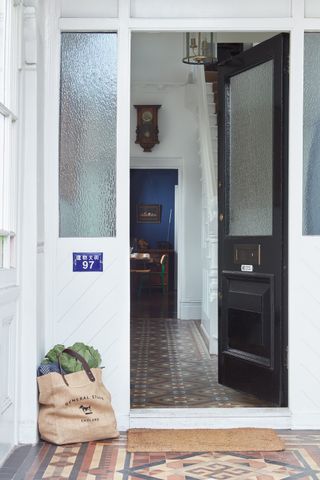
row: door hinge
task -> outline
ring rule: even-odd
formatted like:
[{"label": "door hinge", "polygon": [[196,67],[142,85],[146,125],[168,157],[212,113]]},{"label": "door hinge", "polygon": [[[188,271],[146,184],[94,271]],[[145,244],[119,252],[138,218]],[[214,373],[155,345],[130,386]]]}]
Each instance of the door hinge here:
[{"label": "door hinge", "polygon": [[288,346],[285,347],[284,358],[284,366],[287,370],[288,368]]}]

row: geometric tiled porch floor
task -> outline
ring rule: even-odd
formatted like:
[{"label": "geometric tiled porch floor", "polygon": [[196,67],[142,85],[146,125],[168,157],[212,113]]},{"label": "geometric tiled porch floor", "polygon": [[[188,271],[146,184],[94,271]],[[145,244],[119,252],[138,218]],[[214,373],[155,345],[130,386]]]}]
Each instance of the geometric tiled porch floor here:
[{"label": "geometric tiled porch floor", "polygon": [[218,373],[217,356],[210,356],[198,328],[197,321],[181,321],[176,319],[141,317],[132,319],[131,330],[131,408],[155,408],[182,407],[186,408],[199,407],[247,407],[270,406],[267,402],[263,402],[251,395],[244,394],[218,384]]},{"label": "geometric tiled porch floor", "polygon": [[245,480],[316,479],[320,478],[320,431],[279,431],[279,435],[284,441],[286,448],[284,452],[270,452],[214,453],[210,452],[178,453],[171,454],[159,453],[148,454],[138,453],[131,454],[126,452],[126,436],[122,434],[119,439],[111,441],[95,442],[58,447],[44,443],[32,447],[28,446],[18,448],[0,469],[0,479],[11,480],[38,480],[42,479],[53,480],[136,480],[140,479],[149,480],[207,480],[211,479],[224,480],[232,479]]}]

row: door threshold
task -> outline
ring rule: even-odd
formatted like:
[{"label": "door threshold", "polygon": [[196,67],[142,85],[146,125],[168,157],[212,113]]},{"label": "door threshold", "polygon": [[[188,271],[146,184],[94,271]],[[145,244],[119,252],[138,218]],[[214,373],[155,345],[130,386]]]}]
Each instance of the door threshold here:
[{"label": "door threshold", "polygon": [[235,408],[160,408],[130,409],[130,428],[169,428],[173,429],[184,428],[242,428],[246,427],[259,428],[267,428],[286,429],[291,428],[291,413],[288,407],[268,407],[250,408],[239,407]]}]

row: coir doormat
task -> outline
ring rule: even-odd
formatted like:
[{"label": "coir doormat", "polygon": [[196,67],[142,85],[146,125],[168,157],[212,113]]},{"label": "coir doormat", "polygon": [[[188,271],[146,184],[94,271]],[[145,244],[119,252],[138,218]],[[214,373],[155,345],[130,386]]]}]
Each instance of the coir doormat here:
[{"label": "coir doormat", "polygon": [[190,452],[237,451],[280,451],[285,449],[284,444],[275,431],[271,429],[249,428],[237,428],[233,429],[130,429],[128,432],[128,443],[127,448],[128,452]]}]

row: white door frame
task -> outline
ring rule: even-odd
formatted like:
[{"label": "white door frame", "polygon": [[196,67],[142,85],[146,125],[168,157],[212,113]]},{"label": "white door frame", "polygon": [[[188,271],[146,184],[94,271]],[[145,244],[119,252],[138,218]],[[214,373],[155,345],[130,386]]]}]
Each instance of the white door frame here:
[{"label": "white door frame", "polygon": [[147,161],[149,160],[138,156],[130,156],[130,169],[152,169],[156,170],[165,169],[173,169],[178,171],[178,177],[179,195],[177,216],[175,213],[175,221],[177,228],[177,249],[178,257],[177,280],[177,318],[180,318],[181,302],[181,289],[184,272],[185,258],[183,244],[184,220],[183,201],[180,200],[183,199],[183,159],[180,157],[152,157],[152,164]]},{"label": "white door frame", "polygon": [[[130,167],[135,168],[139,166],[139,160],[130,162],[130,101],[129,94],[131,85],[130,66],[130,41],[132,32],[145,31],[186,31],[190,30],[245,31],[290,31],[286,18],[282,21],[263,19],[257,22],[250,19],[240,19],[224,21],[219,19],[131,19],[127,10],[127,17],[118,19],[83,19],[65,18],[58,20],[58,30],[53,29],[55,36],[59,35],[61,31],[117,31],[119,38],[118,54],[119,58],[119,88],[124,87],[127,94],[118,99],[118,120],[120,125],[120,117],[127,120],[121,126],[122,142],[118,140],[117,167],[118,171],[117,188],[118,205],[117,210],[117,218],[121,208],[122,214],[122,222],[127,221],[129,226],[129,189],[126,193],[119,188],[125,184],[129,185],[129,173]],[[154,427],[166,424],[173,428],[181,425],[185,421],[189,422],[186,426],[216,425],[218,418],[221,427],[229,427],[239,424],[273,426],[284,428],[288,426],[288,409],[280,409],[277,416],[276,409],[229,409],[223,416],[223,409],[218,408],[206,409],[183,409],[179,412],[175,410],[172,415],[171,409],[161,409],[137,411],[130,411],[129,405],[127,424],[123,414],[119,424],[123,429],[130,425],[149,427],[149,425]],[[52,202],[57,202],[58,196],[57,184],[52,183],[52,178],[57,178],[58,135],[53,139],[52,132],[58,132],[58,116],[47,122],[46,129],[49,138],[47,156],[50,160],[46,174],[45,190],[48,196],[47,200],[51,205],[50,209],[56,222],[52,222],[52,216],[46,227],[46,238],[47,252],[49,257],[48,282],[45,287],[46,293],[47,319],[53,318],[55,309],[54,300],[54,287],[51,283],[55,277],[55,243],[53,239],[57,237],[58,213],[57,206],[52,206]],[[52,56],[50,59],[51,65],[48,70],[53,73],[49,77],[58,83],[59,75],[59,47],[60,41],[59,37],[52,40],[51,49]],[[56,100],[51,97],[46,100],[53,107],[47,110],[47,115],[53,111],[58,112]],[[48,347],[52,330],[52,319],[46,327]],[[129,239],[129,228],[127,242],[122,237],[121,244],[125,247],[123,254],[128,253]],[[127,302],[128,322],[125,336],[129,336],[129,317],[130,299],[128,294]],[[126,272],[123,272],[123,278],[127,283],[129,293],[129,264]],[[127,387],[128,403],[130,396],[130,385],[128,381]],[[181,165],[171,163],[171,167],[178,168],[181,172]],[[153,166],[159,169],[162,159]],[[182,259],[178,276],[181,280],[181,273]],[[126,178],[126,182],[122,183],[119,176]],[[180,257],[184,255],[180,244]],[[126,58],[126,66],[120,64]],[[183,228],[179,238],[183,238]],[[179,282],[178,291],[182,291]],[[129,360],[127,373],[129,378]],[[52,95],[52,88],[47,94]],[[162,163],[162,168],[169,168]],[[125,356],[129,357],[128,350]]]},{"label": "white door frame", "polygon": [[[214,407],[210,408],[176,408],[130,409],[130,428],[208,428],[257,427],[274,428],[283,429],[291,427],[291,413],[289,407],[266,407],[250,408],[246,407],[232,408],[221,408]],[[159,163],[156,158],[152,158],[152,165],[146,164],[143,158],[132,156],[130,162],[130,168],[152,168],[156,169],[163,168],[171,168],[166,165],[165,159],[159,157]],[[181,264],[183,265],[185,259],[180,252],[178,264],[178,294],[180,295]],[[180,191],[180,210],[181,218],[183,218],[183,193]],[[146,29],[139,28],[138,31],[159,31],[159,28],[148,28]],[[179,252],[181,247],[181,233],[178,237],[180,243],[179,248]],[[223,32],[230,31],[230,29],[217,30]],[[180,306],[180,298],[178,295],[178,309]],[[207,30],[201,27],[196,30]],[[130,31],[137,32],[133,27]],[[178,31],[174,28],[169,31]],[[179,176],[179,186],[180,184],[180,174]],[[270,29],[271,32],[276,29]],[[172,166],[172,168],[180,168]],[[249,29],[243,31],[249,31]]]}]

